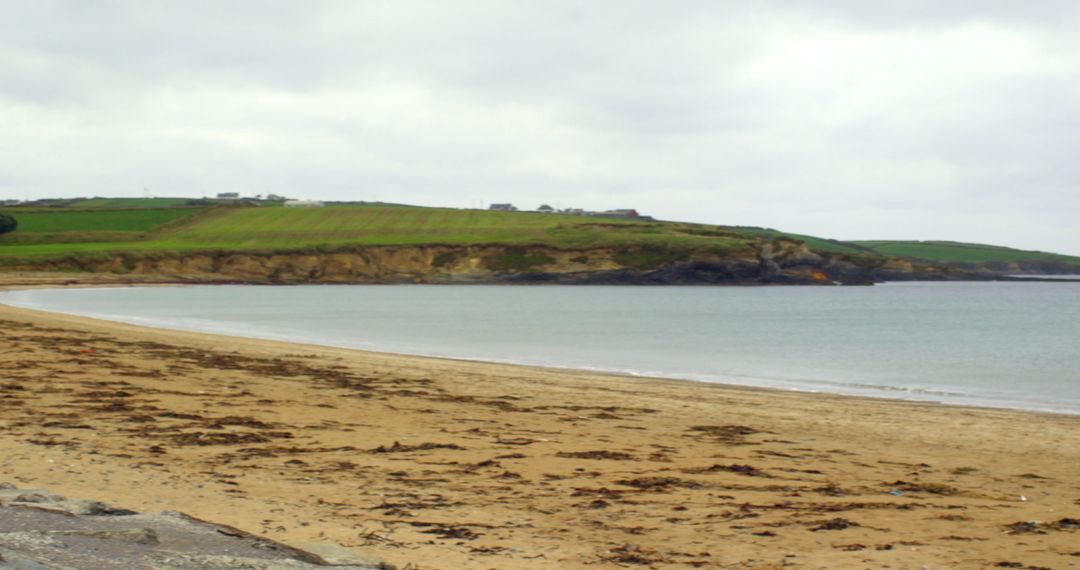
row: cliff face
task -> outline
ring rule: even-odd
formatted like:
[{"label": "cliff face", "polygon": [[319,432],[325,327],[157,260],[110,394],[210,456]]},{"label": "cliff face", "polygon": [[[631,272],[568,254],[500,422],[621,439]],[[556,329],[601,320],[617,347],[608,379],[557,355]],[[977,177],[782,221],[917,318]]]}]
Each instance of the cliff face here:
[{"label": "cliff face", "polygon": [[54,270],[155,276],[171,280],[197,282],[225,281],[255,283],[508,283],[517,282],[587,284],[866,284],[885,279],[950,278],[940,269],[871,257],[864,259],[823,255],[811,251],[799,242],[780,239],[732,253],[671,251],[649,246],[622,248],[603,247],[568,250],[539,246],[484,245],[480,246],[375,246],[344,252],[283,254],[222,252],[120,254],[107,259],[71,258],[12,267],[18,270]]}]

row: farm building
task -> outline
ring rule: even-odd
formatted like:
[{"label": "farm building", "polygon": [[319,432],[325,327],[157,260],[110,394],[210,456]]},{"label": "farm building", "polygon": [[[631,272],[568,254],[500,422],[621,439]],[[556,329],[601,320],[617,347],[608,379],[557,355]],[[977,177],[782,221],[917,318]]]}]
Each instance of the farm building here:
[{"label": "farm building", "polygon": [[324,203],[320,201],[310,200],[286,200],[283,205],[285,207],[297,207],[316,208],[323,207]]},{"label": "farm building", "polygon": [[510,203],[495,203],[490,205],[489,210],[498,211],[515,211],[518,209]]},{"label": "farm building", "polygon": [[634,209],[617,209],[600,212],[590,214],[597,217],[614,218],[636,219],[640,217],[639,213]]},{"label": "farm building", "polygon": [[239,199],[239,192],[225,192],[223,193],[218,193],[217,196],[218,199]]}]

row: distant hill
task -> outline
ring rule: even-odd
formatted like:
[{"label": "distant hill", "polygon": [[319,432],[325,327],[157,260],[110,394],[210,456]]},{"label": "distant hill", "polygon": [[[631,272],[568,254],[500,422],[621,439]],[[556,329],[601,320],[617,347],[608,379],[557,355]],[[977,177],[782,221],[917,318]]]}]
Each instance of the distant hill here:
[{"label": "distant hill", "polygon": [[964,267],[978,267],[993,271],[1012,272],[1063,273],[1080,273],[1080,257],[990,245],[949,241],[905,241],[872,240],[852,242],[857,245],[884,256],[905,258],[922,261],[952,264]]},{"label": "distant hill", "polygon": [[[997,273],[1080,273],[1080,258],[994,246],[946,242],[878,241],[847,242],[765,228],[724,226],[532,212],[514,212],[423,207],[375,203],[329,203],[325,207],[283,208],[281,202],[161,198],[93,198],[43,201],[0,209],[18,220],[18,230],[0,236],[0,267],[96,270],[109,258],[122,269],[141,268],[140,261],[198,254],[295,255],[363,254],[375,247],[427,248],[412,259],[411,278],[426,279],[416,264],[452,277],[485,268],[494,274],[542,277],[543,271],[558,271],[560,275],[600,273],[631,282],[711,282],[753,280],[821,281],[975,277]],[[466,250],[488,245],[484,260],[465,263],[465,257],[480,255]],[[318,267],[309,271],[312,280],[323,274]],[[320,266],[326,259],[309,262]]]},{"label": "distant hill", "polygon": [[1080,257],[1037,251],[1023,250],[1001,246],[950,241],[870,240],[844,241],[791,233],[765,228],[731,227],[733,231],[770,238],[783,236],[802,241],[814,250],[853,254],[862,253],[934,263],[951,264],[967,268],[979,268],[991,271],[1007,271],[1046,273],[1080,273]]}]

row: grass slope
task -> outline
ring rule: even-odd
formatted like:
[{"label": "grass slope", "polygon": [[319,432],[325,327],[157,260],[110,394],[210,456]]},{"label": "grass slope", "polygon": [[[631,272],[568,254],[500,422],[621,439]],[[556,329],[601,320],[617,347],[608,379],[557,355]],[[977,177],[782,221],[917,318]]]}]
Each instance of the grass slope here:
[{"label": "grass slope", "polygon": [[20,222],[20,230],[0,240],[0,257],[50,256],[127,251],[185,251],[198,250],[291,251],[315,248],[329,249],[368,245],[473,244],[544,245],[562,248],[648,246],[657,250],[711,249],[721,253],[748,248],[754,237],[707,226],[518,212],[502,212],[382,205],[351,204],[318,208],[275,208],[253,207],[138,210],[56,209],[8,209]]},{"label": "grass slope", "polygon": [[87,210],[63,211],[10,211],[18,223],[18,232],[35,233],[89,232],[99,231],[122,232],[138,232],[147,231],[171,221],[193,215],[194,209],[143,209],[141,210],[114,210],[92,211]]},{"label": "grass slope", "polygon": [[933,262],[956,263],[977,263],[999,262],[1004,263],[1030,261],[1055,261],[1080,267],[1080,257],[1071,256],[1035,251],[1030,251],[990,245],[945,241],[904,241],[871,240],[853,242],[881,255],[908,258]]},{"label": "grass slope", "polygon": [[148,239],[156,231],[173,226],[200,213],[200,209],[188,208],[129,210],[30,209],[25,208],[3,209],[17,220],[19,226],[15,232],[0,235],[0,256],[21,255],[35,253],[66,253],[76,244],[109,244],[110,248],[130,247],[133,243]]},{"label": "grass slope", "polygon": [[490,244],[522,245],[535,244],[567,249],[607,246],[624,250],[627,256],[679,256],[683,252],[708,250],[721,254],[748,252],[756,240],[787,237],[802,241],[813,250],[863,257],[874,256],[903,257],[932,262],[977,264],[1038,261],[1056,264],[1054,270],[1080,268],[1080,258],[994,246],[948,242],[887,241],[845,242],[763,228],[711,226],[687,223],[642,221],[521,212],[503,212],[433,208],[373,203],[335,203],[323,208],[240,207],[189,207],[186,199],[96,198],[64,201],[61,206],[0,208],[18,219],[19,230],[0,237],[0,262],[35,257],[106,254],[124,251],[153,252],[212,250],[279,252],[318,249],[339,249],[365,245]]},{"label": "grass slope", "polygon": [[810,248],[819,251],[850,254],[870,253],[866,248],[855,243],[841,241],[800,234],[790,233],[768,228],[736,227],[729,227],[734,231],[744,235],[756,236],[768,239],[774,239],[778,237],[785,237],[804,242]]},{"label": "grass slope", "polygon": [[187,198],[89,198],[75,200],[67,207],[83,209],[151,209],[187,206],[191,199]]}]

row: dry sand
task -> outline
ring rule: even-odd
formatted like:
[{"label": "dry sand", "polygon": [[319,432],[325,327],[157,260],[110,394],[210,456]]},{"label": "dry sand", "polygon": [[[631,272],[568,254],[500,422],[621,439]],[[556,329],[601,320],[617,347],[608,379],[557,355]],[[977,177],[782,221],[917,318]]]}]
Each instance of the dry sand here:
[{"label": "dry sand", "polygon": [[158,330],[0,306],[0,481],[43,487],[73,497],[93,498],[138,511],[176,510],[288,543],[336,542],[415,569],[560,568],[987,568],[1068,568],[1080,566],[1080,417],[805,394],[405,356]]}]

